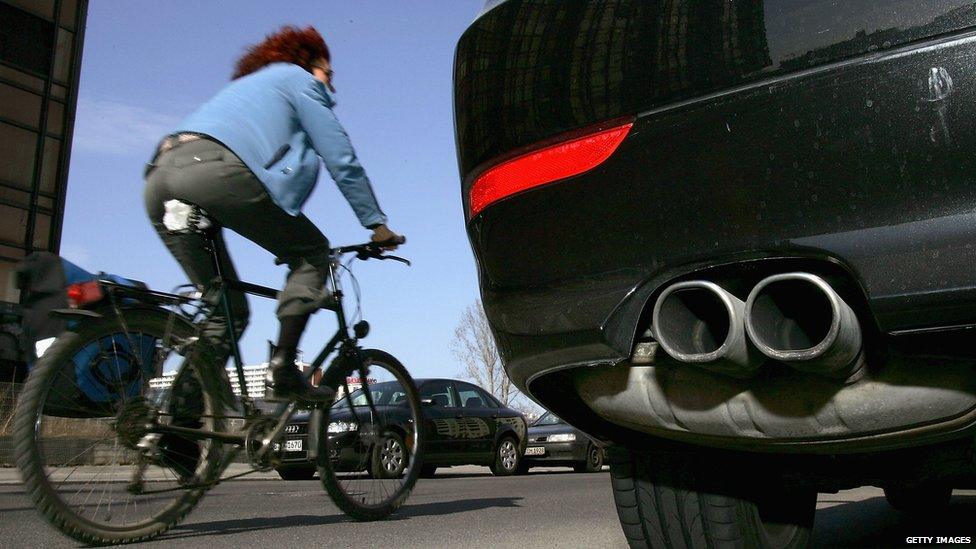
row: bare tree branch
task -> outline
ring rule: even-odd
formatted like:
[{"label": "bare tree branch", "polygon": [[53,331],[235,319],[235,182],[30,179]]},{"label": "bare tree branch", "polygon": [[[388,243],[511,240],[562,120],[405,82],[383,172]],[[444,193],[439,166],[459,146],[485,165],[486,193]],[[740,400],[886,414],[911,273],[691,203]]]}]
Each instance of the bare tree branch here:
[{"label": "bare tree branch", "polygon": [[466,308],[455,330],[455,337],[451,345],[452,353],[459,362],[461,367],[460,376],[471,380],[489,392],[505,405],[511,405],[520,394],[505,372],[486,316],[481,301]]}]

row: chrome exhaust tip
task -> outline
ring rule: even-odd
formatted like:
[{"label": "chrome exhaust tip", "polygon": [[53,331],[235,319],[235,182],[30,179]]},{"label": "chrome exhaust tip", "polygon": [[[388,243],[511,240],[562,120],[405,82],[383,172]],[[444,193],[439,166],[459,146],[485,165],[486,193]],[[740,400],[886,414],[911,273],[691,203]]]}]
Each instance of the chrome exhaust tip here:
[{"label": "chrome exhaust tip", "polygon": [[757,349],[769,358],[783,362],[798,370],[839,378],[847,378],[861,369],[863,347],[861,330],[855,312],[822,277],[809,273],[795,272],[771,276],[759,282],[749,295],[745,305],[745,324],[747,334]]},{"label": "chrome exhaust tip", "polygon": [[714,371],[735,377],[744,378],[752,376],[762,362],[761,356],[753,351],[747,339],[744,328],[745,303],[712,281],[686,281],[667,287],[658,298],[653,309],[652,324],[655,338],[663,350],[677,361],[695,364]]}]

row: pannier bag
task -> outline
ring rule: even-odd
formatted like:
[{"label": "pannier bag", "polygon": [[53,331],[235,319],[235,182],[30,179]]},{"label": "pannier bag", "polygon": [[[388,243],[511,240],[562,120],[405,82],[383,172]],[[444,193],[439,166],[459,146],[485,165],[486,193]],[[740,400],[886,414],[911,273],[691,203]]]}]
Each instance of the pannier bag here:
[{"label": "pannier bag", "polygon": [[147,335],[119,333],[87,344],[68,361],[52,384],[51,392],[58,398],[49,398],[45,406],[44,414],[65,417],[102,417],[115,415],[120,402],[140,395],[142,386],[157,374],[155,364],[157,339]]},{"label": "pannier bag", "polygon": [[[89,343],[66,362],[52,383],[44,414],[65,417],[103,417],[115,415],[120,401],[140,395],[143,384],[156,375],[156,338],[140,334],[121,333]],[[51,310],[67,307],[66,290],[68,285],[97,279],[130,285],[141,284],[115,275],[93,274],[51,253],[37,252],[28,256],[18,269],[18,285],[24,294],[25,332],[31,335],[31,348],[37,340],[58,336],[65,328],[65,322],[48,316]]]}]

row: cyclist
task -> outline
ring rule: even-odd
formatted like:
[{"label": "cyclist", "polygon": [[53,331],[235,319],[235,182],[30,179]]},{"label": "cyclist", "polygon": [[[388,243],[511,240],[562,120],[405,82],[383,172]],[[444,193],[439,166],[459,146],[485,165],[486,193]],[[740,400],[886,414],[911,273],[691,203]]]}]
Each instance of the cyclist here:
[{"label": "cyclist", "polygon": [[[330,401],[334,395],[324,387],[312,387],[295,365],[298,342],[311,314],[329,303],[332,295],[324,288],[329,262],[329,241],[301,211],[316,182],[322,160],[363,226],[373,231],[371,239],[392,250],[403,239],[391,231],[346,133],[335,116],[330,51],[320,34],[313,28],[285,27],[250,48],[237,62],[232,82],[187,118],[159,146],[153,160],[147,165],[145,203],[153,226],[193,283],[202,287],[216,276],[201,236],[192,232],[174,233],[167,228],[168,216],[173,216],[182,201],[202,208],[209,218],[263,247],[290,266],[286,283],[279,295],[277,313],[280,324],[279,339],[270,359],[268,385],[275,398],[305,401]],[[217,315],[205,328],[200,341],[194,346],[193,365],[215,371],[223,370],[230,351],[226,341],[227,317]],[[229,304],[238,336],[246,326],[249,311],[243,293],[229,292]],[[237,278],[223,240],[218,233],[217,247],[225,277]]]}]

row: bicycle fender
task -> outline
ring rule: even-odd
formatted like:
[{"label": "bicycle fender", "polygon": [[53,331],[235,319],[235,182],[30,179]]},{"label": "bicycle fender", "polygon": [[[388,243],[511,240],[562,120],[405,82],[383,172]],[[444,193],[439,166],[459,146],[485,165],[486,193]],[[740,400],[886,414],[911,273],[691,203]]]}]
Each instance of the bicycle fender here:
[{"label": "bicycle fender", "polygon": [[83,309],[56,309],[49,311],[48,315],[52,317],[64,318],[68,319],[75,318],[75,319],[82,318],[103,318],[103,315],[94,311]]}]

